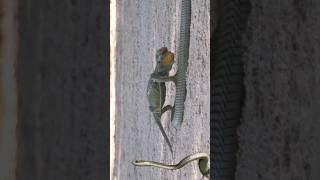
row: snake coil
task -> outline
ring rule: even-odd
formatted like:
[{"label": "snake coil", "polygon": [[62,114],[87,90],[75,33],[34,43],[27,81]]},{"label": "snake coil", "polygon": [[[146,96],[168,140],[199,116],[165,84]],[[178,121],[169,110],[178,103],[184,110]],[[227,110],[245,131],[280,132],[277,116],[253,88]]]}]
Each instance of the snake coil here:
[{"label": "snake coil", "polygon": [[179,169],[183,167],[187,164],[193,161],[198,160],[199,160],[198,163],[200,171],[202,174],[204,176],[209,178],[210,170],[209,156],[205,153],[196,153],[191,155],[190,155],[181,160],[178,164],[172,165],[151,161],[137,160],[133,161],[132,164],[136,166],[148,166],[166,169],[173,170]]}]

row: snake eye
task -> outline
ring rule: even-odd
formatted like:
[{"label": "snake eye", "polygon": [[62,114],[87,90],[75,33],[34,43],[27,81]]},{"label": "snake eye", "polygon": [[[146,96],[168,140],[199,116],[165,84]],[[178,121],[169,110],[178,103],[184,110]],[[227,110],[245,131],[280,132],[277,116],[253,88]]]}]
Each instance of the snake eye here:
[{"label": "snake eye", "polygon": [[135,160],[133,161],[132,162],[133,165],[138,165],[142,162],[144,161],[139,160]]}]

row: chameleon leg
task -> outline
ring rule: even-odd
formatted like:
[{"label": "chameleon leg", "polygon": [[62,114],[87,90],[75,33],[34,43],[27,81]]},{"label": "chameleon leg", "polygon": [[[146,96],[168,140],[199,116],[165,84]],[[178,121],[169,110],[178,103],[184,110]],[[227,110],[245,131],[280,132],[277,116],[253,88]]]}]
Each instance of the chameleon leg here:
[{"label": "chameleon leg", "polygon": [[162,114],[169,110],[172,110],[174,108],[170,105],[169,105],[165,106],[165,107],[161,109],[161,114]]},{"label": "chameleon leg", "polygon": [[175,110],[175,106],[173,106],[171,110],[171,121],[173,121]]},{"label": "chameleon leg", "polygon": [[175,83],[176,81],[176,75],[172,76],[166,76],[152,75],[151,78],[153,80],[156,82],[170,82],[170,81]]}]

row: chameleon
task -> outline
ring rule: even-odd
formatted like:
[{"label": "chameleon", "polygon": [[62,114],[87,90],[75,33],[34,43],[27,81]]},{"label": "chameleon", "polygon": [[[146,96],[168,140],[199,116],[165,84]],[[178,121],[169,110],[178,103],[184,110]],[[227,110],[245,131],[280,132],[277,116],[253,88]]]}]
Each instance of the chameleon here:
[{"label": "chameleon", "polygon": [[173,81],[176,87],[176,93],[175,98],[173,115],[171,119],[172,126],[179,130],[182,123],[184,114],[184,104],[186,97],[187,90],[186,89],[186,75],[188,64],[189,55],[190,35],[191,13],[191,0],[182,0],[181,5],[181,20],[180,27],[178,52],[177,53],[178,69],[176,75],[173,77],[161,77],[161,75],[156,75],[152,76],[153,80],[158,82],[162,82]]},{"label": "chameleon", "polygon": [[166,93],[166,89],[165,82],[157,82],[153,79],[157,79],[154,77],[160,77],[164,79],[169,80],[175,81],[175,76],[169,76],[169,72],[172,68],[172,66],[174,63],[174,54],[167,49],[166,47],[163,47],[156,51],[156,66],[154,71],[150,76],[148,83],[147,90],[147,96],[149,103],[149,109],[153,114],[155,120],[170,149],[170,150],[172,154],[172,146],[167,136],[161,123],[161,118],[162,114],[169,110],[174,110],[174,107],[170,105],[163,107],[165,100]]}]

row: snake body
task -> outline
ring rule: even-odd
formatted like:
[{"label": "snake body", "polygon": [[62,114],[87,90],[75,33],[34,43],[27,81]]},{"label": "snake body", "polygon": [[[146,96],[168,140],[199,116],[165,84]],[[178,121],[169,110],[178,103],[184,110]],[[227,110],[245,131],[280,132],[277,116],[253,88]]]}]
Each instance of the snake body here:
[{"label": "snake body", "polygon": [[191,0],[182,0],[181,5],[181,18],[179,38],[179,44],[177,55],[178,64],[178,68],[176,78],[176,93],[175,98],[174,111],[172,123],[173,127],[178,128],[180,127],[183,119],[184,109],[184,104],[186,97],[186,73],[188,64],[189,52],[190,31],[191,17]]},{"label": "snake body", "polygon": [[210,128],[211,132],[210,139],[211,147],[210,149],[212,157],[211,161],[212,165],[210,178],[211,177],[216,180],[234,180],[237,165],[238,143],[238,128],[242,114],[242,109],[244,98],[244,87],[243,82],[244,74],[243,63],[245,46],[242,39],[243,35],[246,31],[246,26],[248,17],[250,10],[250,1],[246,0],[218,0],[216,8],[215,8],[217,16],[217,25],[212,37],[211,42],[212,51],[211,52],[212,62],[210,63],[212,71],[212,75],[210,105]]},{"label": "snake body", "polygon": [[206,153],[196,153],[191,155],[190,155],[181,160],[179,163],[172,165],[156,162],[152,161],[136,160],[132,162],[133,165],[138,166],[148,166],[166,169],[173,170],[179,169],[183,167],[187,164],[193,161],[198,160],[199,160],[199,167],[200,171],[204,176],[209,177],[210,172],[209,157]]}]

